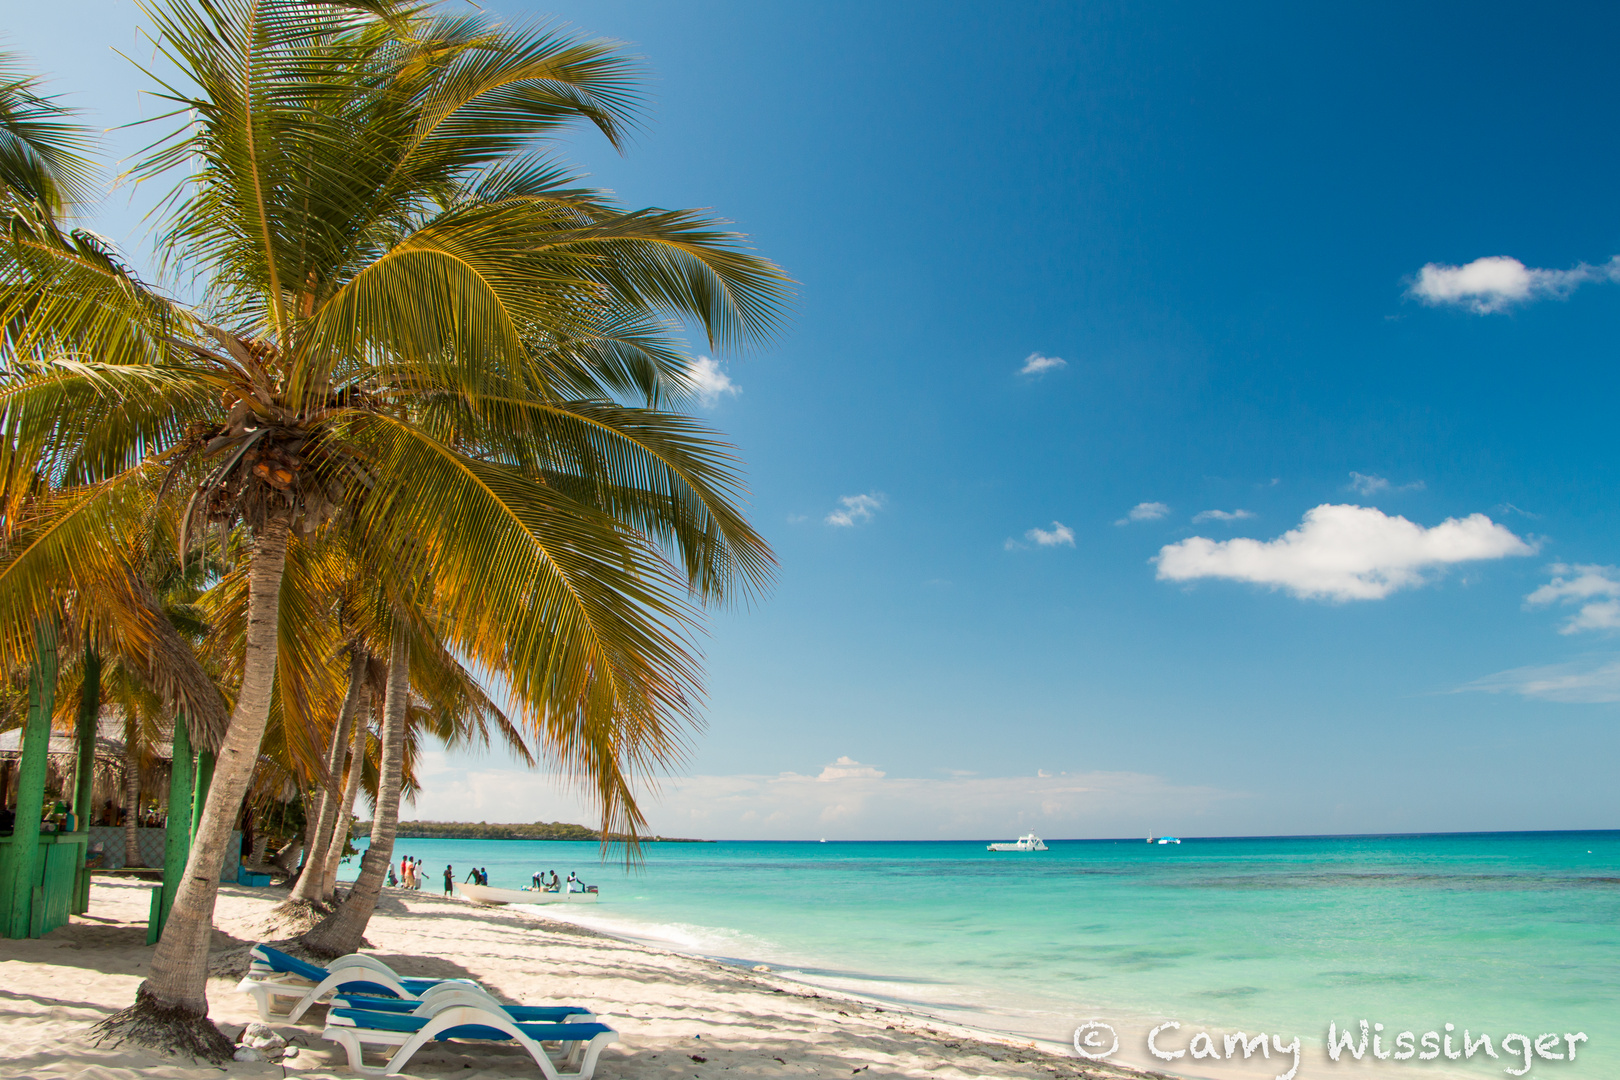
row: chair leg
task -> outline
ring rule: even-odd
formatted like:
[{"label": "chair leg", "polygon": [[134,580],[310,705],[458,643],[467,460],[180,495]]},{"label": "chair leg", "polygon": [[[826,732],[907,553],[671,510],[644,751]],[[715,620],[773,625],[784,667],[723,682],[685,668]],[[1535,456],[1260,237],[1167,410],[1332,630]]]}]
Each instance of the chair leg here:
[{"label": "chair leg", "polygon": [[555,1065],[541,1044],[520,1035],[518,1042],[528,1052],[546,1080],[564,1080],[564,1074],[559,1073]]},{"label": "chair leg", "polygon": [[334,1041],[344,1048],[350,1067],[355,1071],[371,1075],[379,1075],[383,1070],[364,1064],[364,1045],[357,1032],[352,1029],[329,1029],[323,1036],[330,1041]]},{"label": "chair leg", "polygon": [[577,1070],[568,1080],[591,1080],[598,1059],[603,1049],[614,1041],[613,1036],[603,1034],[595,1037],[585,1044],[585,1052]]},{"label": "chair leg", "polygon": [[393,1075],[401,1072],[412,1056],[424,1045],[434,1039],[434,1035],[429,1033],[425,1027],[414,1034],[396,1050],[382,1069],[378,1070],[379,1075]]},{"label": "chair leg", "polygon": [[301,998],[289,1011],[284,1018],[287,1023],[297,1023],[306,1011],[317,1002],[318,994],[317,990],[312,990]]}]

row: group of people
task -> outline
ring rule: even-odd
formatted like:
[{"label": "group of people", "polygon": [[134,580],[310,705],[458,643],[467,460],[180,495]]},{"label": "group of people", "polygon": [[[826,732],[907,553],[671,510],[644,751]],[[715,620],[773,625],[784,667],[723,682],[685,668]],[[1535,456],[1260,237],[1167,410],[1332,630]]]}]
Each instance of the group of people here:
[{"label": "group of people", "polygon": [[569,874],[565,882],[560,882],[556,871],[549,871],[549,879],[546,871],[541,871],[534,874],[531,879],[533,889],[538,891],[553,892],[567,891],[569,893],[584,892],[588,889],[574,871]]},{"label": "group of people", "polygon": [[[533,888],[538,891],[575,893],[590,891],[576,873],[571,872],[565,880],[560,880],[555,870],[536,872],[532,877]],[[422,884],[421,861],[406,855],[400,859],[397,878],[394,867],[391,863],[388,870],[388,886],[420,891]],[[490,885],[486,868],[474,867],[469,870],[465,881],[484,886]],[[443,872],[444,894],[448,896],[453,895],[455,883],[453,865],[447,864]]]},{"label": "group of people", "polygon": [[392,863],[389,867],[387,884],[391,887],[399,887],[412,890],[419,890],[421,886],[421,861],[408,856],[402,856],[399,865],[399,872],[397,878]]}]

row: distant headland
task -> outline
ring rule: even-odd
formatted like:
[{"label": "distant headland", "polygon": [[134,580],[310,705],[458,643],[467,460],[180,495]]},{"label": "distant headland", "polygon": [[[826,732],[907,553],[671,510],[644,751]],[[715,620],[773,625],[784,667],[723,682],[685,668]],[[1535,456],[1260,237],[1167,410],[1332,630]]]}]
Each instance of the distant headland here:
[{"label": "distant headland", "polygon": [[[416,821],[400,821],[397,827],[396,837],[403,839],[543,840],[552,841],[599,841],[602,835],[600,831],[580,824],[559,822],[509,823]],[[642,836],[639,842],[700,843],[713,843],[708,840],[659,836]],[[354,835],[363,836],[370,832],[370,822],[356,822]],[[614,834],[610,839],[614,841],[624,841],[630,838],[622,834]]]}]

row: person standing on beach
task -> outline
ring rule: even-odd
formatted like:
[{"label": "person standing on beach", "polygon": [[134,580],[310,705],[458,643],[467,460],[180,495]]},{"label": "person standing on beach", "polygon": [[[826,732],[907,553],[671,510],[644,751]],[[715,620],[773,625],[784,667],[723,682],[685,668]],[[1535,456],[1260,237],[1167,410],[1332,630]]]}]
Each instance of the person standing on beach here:
[{"label": "person standing on beach", "polygon": [[453,871],[451,864],[447,864],[444,873],[444,893],[447,897],[453,895],[454,890]]}]

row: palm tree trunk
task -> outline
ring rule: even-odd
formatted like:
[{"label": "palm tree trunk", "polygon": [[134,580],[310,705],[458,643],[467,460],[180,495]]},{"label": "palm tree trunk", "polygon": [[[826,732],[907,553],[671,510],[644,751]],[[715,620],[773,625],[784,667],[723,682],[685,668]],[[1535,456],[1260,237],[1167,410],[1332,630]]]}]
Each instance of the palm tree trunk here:
[{"label": "palm tree trunk", "polygon": [[78,749],[73,804],[73,810],[80,823],[80,828],[88,828],[93,814],[93,779],[96,742],[101,700],[101,660],[95,649],[87,646],[84,651],[82,670],[83,674],[81,697],[76,730]]},{"label": "palm tree trunk", "polygon": [[304,870],[286,903],[307,905],[322,898],[325,893],[326,848],[332,843],[341,798],[340,785],[342,765],[363,684],[366,662],[364,654],[359,648],[352,649],[347,692],[334,728],[327,764],[327,777],[322,789],[320,809],[310,847],[307,851]]},{"label": "palm tree trunk", "polygon": [[320,898],[324,903],[335,896],[337,871],[350,834],[353,821],[353,808],[356,801],[364,766],[367,734],[366,714],[369,707],[369,689],[362,686],[361,701],[355,715],[353,735],[349,756],[349,770],[334,829],[333,837],[327,851],[324,879]]},{"label": "palm tree trunk", "polygon": [[381,737],[381,758],[372,834],[355,885],[339,909],[302,937],[300,941],[316,955],[334,957],[356,952],[380,894],[391,857],[397,828],[409,694],[409,644],[402,627],[396,626],[391,645]]},{"label": "palm tree trunk", "polygon": [[135,867],[144,865],[139,850],[137,829],[139,825],[140,770],[138,740],[138,719],[128,716],[125,723],[123,764],[124,768],[124,819],[123,824],[125,845],[124,866]]},{"label": "palm tree trunk", "polygon": [[213,914],[224,853],[255,766],[270,708],[278,648],[279,595],[288,547],[289,522],[286,517],[271,517],[258,534],[249,570],[249,603],[242,680],[233,715],[217,757],[212,782],[183,877],[146,980],[138,987],[134,1004],[95,1026],[98,1043],[131,1041],[165,1050],[177,1050],[216,1062],[231,1060],[233,1044],[207,1020],[206,986]]},{"label": "palm tree trunk", "polygon": [[307,857],[311,848],[319,817],[309,813],[307,793],[304,797],[306,813],[305,821],[302,832],[296,841],[299,853],[288,860],[291,882],[295,888],[310,864]]},{"label": "palm tree trunk", "polygon": [[[87,644],[84,650],[82,666],[82,685],[76,729],[76,760],[73,802],[77,830],[88,830],[93,816],[95,748],[98,733],[101,698],[101,664],[99,653]],[[87,912],[91,876],[89,868],[82,860],[76,875],[71,913],[82,914]]]}]

